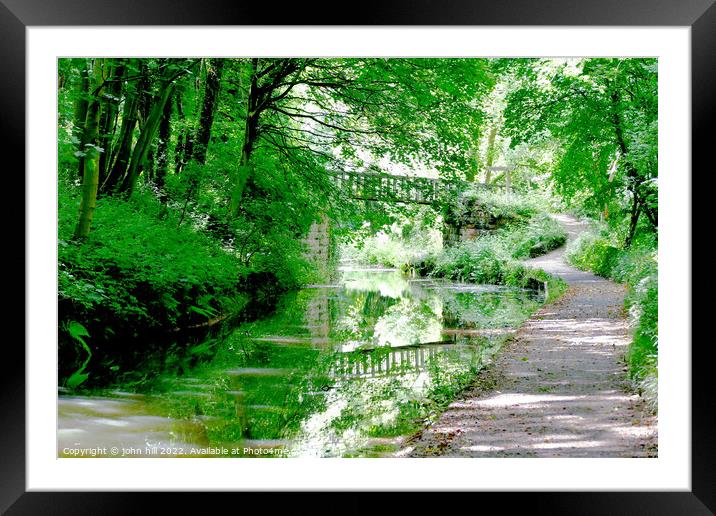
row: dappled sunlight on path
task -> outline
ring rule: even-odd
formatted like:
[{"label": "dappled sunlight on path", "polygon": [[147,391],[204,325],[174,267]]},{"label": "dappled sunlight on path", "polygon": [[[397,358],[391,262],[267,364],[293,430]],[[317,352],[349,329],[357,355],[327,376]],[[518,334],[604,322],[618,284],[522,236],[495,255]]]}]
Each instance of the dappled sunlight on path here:
[{"label": "dappled sunlight on path", "polygon": [[[647,457],[656,455],[656,418],[645,411],[638,396],[629,392],[623,355],[630,341],[630,334],[623,308],[625,290],[623,286],[569,266],[564,259],[565,246],[548,254],[525,262],[562,278],[570,285],[569,291],[559,300],[539,310],[519,330],[514,341],[501,352],[492,368],[480,375],[485,387],[478,385],[452,404],[434,425],[424,431],[402,454],[420,457],[440,456],[467,457]],[[585,224],[567,215],[554,215],[568,233],[570,241],[587,228]]]}]

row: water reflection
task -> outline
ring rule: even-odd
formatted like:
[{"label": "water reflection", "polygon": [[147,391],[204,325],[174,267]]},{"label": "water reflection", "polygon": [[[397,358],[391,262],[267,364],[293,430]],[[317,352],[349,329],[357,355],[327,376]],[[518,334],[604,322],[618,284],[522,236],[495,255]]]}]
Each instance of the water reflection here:
[{"label": "water reflection", "polygon": [[287,295],[273,317],[240,326],[228,337],[212,360],[194,368],[189,377],[165,376],[149,394],[118,400],[116,394],[60,398],[58,439],[61,456],[64,447],[115,445],[129,447],[157,443],[175,449],[173,455],[230,456],[380,456],[390,452],[422,422],[429,418],[487,363],[509,330],[522,322],[541,302],[534,292],[490,286],[464,285],[405,277],[395,270],[343,270],[339,286],[317,286]]}]

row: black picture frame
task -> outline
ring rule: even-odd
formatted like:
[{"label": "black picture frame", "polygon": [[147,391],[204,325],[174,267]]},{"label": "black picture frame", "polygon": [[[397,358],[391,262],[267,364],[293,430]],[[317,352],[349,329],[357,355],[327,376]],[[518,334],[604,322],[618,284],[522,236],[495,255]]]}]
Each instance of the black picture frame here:
[{"label": "black picture frame", "polygon": [[[713,0],[554,0],[545,3],[532,0],[453,0],[448,2],[393,0],[363,2],[342,13],[336,8],[318,9],[298,2],[280,9],[257,2],[217,0],[154,0],[148,3],[125,0],[0,0],[0,63],[5,77],[0,83],[0,126],[3,130],[4,155],[19,159],[13,170],[24,170],[25,126],[25,29],[31,26],[134,25],[482,25],[623,26],[691,26],[692,120],[692,169],[704,175],[714,170],[709,145],[713,146],[712,133],[716,87],[716,7]],[[510,493],[511,509],[523,505],[533,514],[715,514],[716,507],[715,441],[711,433],[714,426],[714,388],[709,379],[713,362],[711,340],[696,342],[692,349],[692,490],[688,492]],[[150,506],[148,493],[91,493],[25,492],[25,354],[15,342],[8,339],[3,354],[2,388],[0,392],[5,447],[0,455],[0,509],[8,514],[135,514]],[[205,499],[188,493],[163,493],[161,514],[180,508],[180,512],[206,511]],[[289,497],[271,497],[271,508],[297,513],[304,500],[303,494],[294,493]],[[426,507],[423,494],[401,501],[402,512]],[[365,507],[364,494],[351,492],[340,508]],[[14,270],[26,269],[24,252],[6,256]],[[694,321],[706,320],[707,306],[692,302]],[[18,191],[24,191],[24,175],[13,173]],[[480,493],[480,505],[486,508],[487,497],[495,494]],[[692,252],[692,271],[698,266],[700,256]],[[699,221],[693,211],[697,197],[692,198],[692,223]],[[243,507],[248,507],[248,493],[241,493]],[[4,204],[5,217],[11,218],[11,208]],[[708,195],[707,189],[699,188],[701,195]],[[321,512],[320,506],[310,510]],[[333,512],[339,507],[324,509]],[[212,498],[227,496],[212,494]]]}]

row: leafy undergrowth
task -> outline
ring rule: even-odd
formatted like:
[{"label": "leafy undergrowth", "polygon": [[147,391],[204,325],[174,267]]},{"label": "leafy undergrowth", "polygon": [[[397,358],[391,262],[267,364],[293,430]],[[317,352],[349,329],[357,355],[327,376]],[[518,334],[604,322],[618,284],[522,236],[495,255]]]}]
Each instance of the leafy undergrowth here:
[{"label": "leafy undergrowth", "polygon": [[623,248],[616,242],[617,238],[605,228],[598,228],[591,232],[584,233],[570,245],[567,251],[567,258],[570,263],[581,269],[591,271],[599,275],[627,285],[628,293],[625,302],[634,331],[634,336],[626,356],[630,377],[651,408],[656,412],[658,397],[657,393],[658,365],[658,271],[657,246],[653,236],[649,234],[643,235],[628,248]]},{"label": "leafy undergrowth", "polygon": [[456,218],[469,218],[471,212],[477,208],[485,213],[494,220],[518,222],[528,220],[550,209],[554,201],[542,191],[532,191],[527,194],[515,192],[506,192],[478,187],[463,192],[459,203],[453,210]]},{"label": "leafy undergrowth", "polygon": [[566,290],[566,283],[541,270],[528,267],[522,264],[520,260],[544,254],[563,245],[566,240],[566,233],[556,221],[546,215],[536,216],[527,223],[511,225],[477,237],[429,256],[415,267],[423,274],[465,282],[503,285],[527,288],[540,288],[546,285],[548,302],[554,300]]},{"label": "leafy undergrowth", "polygon": [[503,254],[511,254],[511,258],[518,259],[533,258],[547,253],[564,245],[567,237],[566,233],[557,221],[546,215],[542,214],[531,219],[528,224],[515,227],[502,231],[498,231],[493,238],[504,246]]},{"label": "leafy undergrowth", "polygon": [[[70,377],[81,368],[93,371],[93,379],[108,375],[116,375],[130,365],[125,359],[134,354],[134,363],[169,336],[175,341],[179,338],[174,329],[206,325],[221,318],[239,313],[247,305],[248,293],[257,290],[280,290],[283,286],[274,275],[251,270],[244,266],[235,253],[210,236],[194,229],[190,223],[179,224],[178,216],[157,201],[150,192],[138,192],[129,201],[110,196],[98,199],[91,232],[87,240],[79,241],[72,239],[80,202],[76,190],[60,182],[58,196],[58,296],[61,379]],[[75,376],[67,387],[77,387],[88,378]],[[87,366],[88,356],[94,356]]]},{"label": "leafy undergrowth", "polygon": [[546,215],[546,209],[550,207],[552,200],[543,193],[535,191],[528,194],[502,192],[480,188],[464,191],[456,205],[443,208],[443,223],[438,222],[434,213],[429,210],[420,211],[415,217],[402,219],[374,235],[362,239],[358,242],[344,245],[341,253],[343,257],[367,264],[386,266],[408,270],[441,253],[441,224],[447,223],[454,226],[479,229],[482,239],[491,236],[490,245],[499,249],[501,255],[514,259],[538,256],[562,245],[565,241],[566,235],[557,222]]}]

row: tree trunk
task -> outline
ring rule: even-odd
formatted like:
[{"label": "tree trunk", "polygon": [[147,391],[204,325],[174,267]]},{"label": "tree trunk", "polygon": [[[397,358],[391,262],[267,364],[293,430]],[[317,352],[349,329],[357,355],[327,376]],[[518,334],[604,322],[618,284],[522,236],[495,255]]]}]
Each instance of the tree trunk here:
[{"label": "tree trunk", "polygon": [[658,228],[658,210],[646,205],[643,199],[641,205],[649,221],[652,225],[655,230]]},{"label": "tree trunk", "polygon": [[180,175],[191,156],[193,147],[193,138],[189,129],[185,123],[186,117],[183,108],[182,97],[183,93],[183,89],[177,92],[176,97],[177,114],[181,125],[180,131],[177,139],[177,143],[175,149],[175,174]]},{"label": "tree trunk", "polygon": [[101,192],[113,192],[126,173],[131,155],[134,131],[137,124],[138,116],[139,86],[136,82],[134,86],[128,93],[124,101],[124,105],[122,115],[122,124],[118,140],[109,172],[103,182],[101,188]]},{"label": "tree trunk", "polygon": [[125,72],[126,67],[123,59],[109,60],[113,62],[109,76],[111,81],[107,88],[107,94],[103,96],[102,100],[103,106],[100,124],[101,131],[100,136],[100,146],[104,150],[100,155],[100,176],[103,180],[107,177],[112,155],[111,148],[118,110]]},{"label": "tree trunk", "polygon": [[208,145],[210,140],[217,100],[220,91],[222,71],[224,63],[224,59],[212,59],[210,62],[210,67],[207,72],[206,83],[201,114],[192,156],[199,164],[205,164]]},{"label": "tree trunk", "polygon": [[[141,168],[140,174],[144,174],[148,182],[155,182],[155,156],[154,145],[150,143],[150,147],[147,153],[144,163]],[[161,125],[161,119],[160,122]]]},{"label": "tree trunk", "polygon": [[[643,200],[640,194],[641,179],[637,171],[629,161],[627,155],[628,151],[622,128],[621,117],[619,116],[618,107],[620,100],[618,91],[613,91],[611,95],[612,107],[612,122],[614,126],[616,140],[625,162],[627,172],[628,186],[633,196],[633,204],[631,212],[630,230],[624,245],[628,247],[631,245],[637,225],[640,214],[641,216]],[[651,220],[654,215],[646,206],[647,215],[656,229],[655,220]]]},{"label": "tree trunk", "polygon": [[479,139],[479,135],[477,132],[473,137],[473,147],[470,156],[468,171],[466,173],[466,180],[469,182],[473,182],[477,176],[479,171],[480,165],[480,156]]},{"label": "tree trunk", "polygon": [[154,99],[150,109],[142,126],[140,134],[132,152],[127,171],[118,187],[117,192],[124,194],[127,198],[133,193],[136,182],[142,168],[146,163],[147,155],[158,129],[163,116],[165,106],[170,97],[174,87],[173,74],[171,68],[168,64],[164,69],[158,93]]},{"label": "tree trunk", "polygon": [[88,103],[87,114],[84,126],[86,143],[84,149],[82,194],[80,206],[79,220],[74,235],[74,239],[83,239],[88,236],[93,218],[96,205],[96,201],[99,178],[99,168],[100,152],[98,147],[99,139],[99,127],[101,112],[101,97],[103,93],[103,86],[104,80],[102,66],[102,60],[96,59],[94,63],[92,74],[93,78],[93,86],[97,87]]},{"label": "tree trunk", "polygon": [[141,168],[145,165],[148,152],[152,141],[157,132],[160,123],[162,118],[164,107],[173,88],[173,84],[166,84],[160,92],[143,126],[138,140],[134,147],[127,171],[122,182],[119,186],[119,191],[128,197],[132,195]]},{"label": "tree trunk", "polygon": [[[153,105],[156,99],[154,94],[152,94],[152,82],[145,61],[142,65],[143,72],[140,84],[139,109],[138,108],[140,128],[146,127],[146,123],[151,113]],[[150,141],[146,156],[140,165],[137,176],[144,174],[148,181],[152,181],[153,154]],[[159,62],[164,62],[166,67],[166,59],[160,59]]]},{"label": "tree trunk", "polygon": [[165,181],[168,168],[168,147],[171,131],[172,98],[170,98],[165,105],[159,128],[159,138],[157,146],[156,173],[155,183],[159,192],[159,199],[162,204],[166,204],[167,198],[165,188]]},{"label": "tree trunk", "polygon": [[258,102],[257,79],[258,59],[254,58],[251,65],[252,66],[251,77],[247,101],[247,114],[245,124],[244,140],[241,157],[236,177],[233,191],[231,196],[230,213],[234,216],[238,216],[245,187],[250,178],[251,172],[251,166],[250,162],[255,142],[258,136],[258,121],[259,113],[257,112]]},{"label": "tree trunk", "polygon": [[493,166],[494,160],[495,148],[494,150],[497,130],[497,124],[495,123],[492,127],[488,137],[488,144],[486,154],[486,171],[484,183],[486,185],[490,183],[491,177],[491,172],[490,168]]},{"label": "tree trunk", "polygon": [[641,207],[638,195],[637,195],[636,191],[632,190],[632,195],[633,195],[629,229],[628,234],[625,241],[625,247],[630,247],[636,232],[637,225],[641,211]]},{"label": "tree trunk", "polygon": [[[85,141],[85,123],[87,116],[89,89],[89,75],[86,63],[82,68],[80,73],[80,77],[77,83],[77,90],[74,105],[74,118],[72,134],[76,141],[78,146],[78,151],[84,152],[83,142]],[[84,170],[83,164],[84,158],[80,155],[78,166],[78,175],[81,180],[83,178]]]}]

